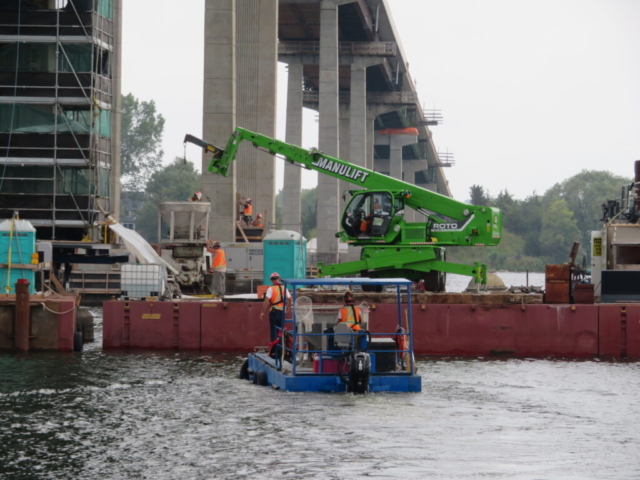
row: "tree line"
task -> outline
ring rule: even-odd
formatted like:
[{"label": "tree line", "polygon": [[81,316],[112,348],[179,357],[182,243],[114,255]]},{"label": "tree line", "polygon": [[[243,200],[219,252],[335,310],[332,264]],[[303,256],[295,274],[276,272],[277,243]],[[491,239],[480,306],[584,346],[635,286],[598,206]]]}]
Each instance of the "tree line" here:
[{"label": "tree line", "polygon": [[503,218],[503,237],[498,247],[454,247],[448,249],[448,260],[464,263],[478,261],[486,264],[491,269],[544,271],[545,264],[557,264],[567,262],[573,242],[580,242],[579,260],[589,259],[590,231],[601,229],[602,205],[608,199],[617,198],[622,186],[631,182],[630,178],[618,176],[606,171],[585,170],[555,185],[540,196],[535,192],[523,200],[515,199],[506,188],[494,197],[481,185],[470,186],[470,204],[500,208]]}]

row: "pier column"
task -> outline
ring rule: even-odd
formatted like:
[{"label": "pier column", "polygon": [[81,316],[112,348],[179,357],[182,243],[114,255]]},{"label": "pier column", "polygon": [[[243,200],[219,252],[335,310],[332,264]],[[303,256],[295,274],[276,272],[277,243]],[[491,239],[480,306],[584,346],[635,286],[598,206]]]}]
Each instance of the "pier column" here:
[{"label": "pier column", "polygon": [[[319,67],[319,149],[330,156],[339,157],[339,117],[338,104],[339,100],[338,63],[338,0],[323,0],[320,4],[320,44]],[[335,263],[338,259],[338,240],[334,234],[339,230],[338,223],[338,180],[329,176],[318,174],[317,201],[318,210],[317,217],[317,250],[319,259],[328,263]]]},{"label": "pier column", "polygon": [[365,167],[367,163],[367,103],[366,94],[367,86],[366,75],[367,67],[378,62],[362,57],[355,57],[351,65],[350,98],[350,138],[349,161],[354,164]]},{"label": "pier column", "polygon": [[367,105],[367,116],[366,131],[367,135],[366,144],[367,158],[365,166],[371,170],[375,170],[374,166],[375,146],[375,120],[377,115],[376,111],[377,109],[370,105]]},{"label": "pier column", "polygon": [[[288,70],[287,110],[286,125],[286,142],[295,145],[302,145],[303,105],[303,63],[297,63],[289,63]],[[285,161],[283,195],[283,221],[285,229],[302,233],[301,202],[301,169]]]},{"label": "pier column", "polygon": [[[351,150],[350,146],[352,138],[350,134],[352,125],[351,122],[351,112],[349,104],[341,103],[339,106],[339,122],[340,130],[339,149],[342,153],[340,158],[351,162],[350,157]],[[343,197],[344,191],[356,187],[352,184],[343,180],[338,180],[338,203],[339,201],[338,213],[339,217],[342,213],[346,204],[350,199],[348,198],[344,202]]]},{"label": "pier column", "polygon": [[403,152],[402,150],[404,146],[417,143],[418,139],[418,135],[408,134],[376,134],[376,144],[385,145],[389,145],[390,151],[389,162],[390,160],[389,168],[390,176],[400,180],[405,180],[402,175],[403,171]]},{"label": "pier column", "polygon": [[[415,185],[415,176],[416,172],[427,169],[427,164],[425,159],[419,159],[417,160],[405,160],[403,165],[404,171],[404,181]],[[405,208],[405,215],[404,217],[405,221],[410,222],[424,221],[425,217],[414,210],[410,208]]]},{"label": "pier column", "polygon": [[[237,34],[236,59],[236,72],[237,90],[236,95],[237,125],[272,138],[276,136],[276,106],[277,90],[278,0],[236,0],[236,30]],[[237,192],[240,196],[253,199],[254,219],[257,212],[267,211],[267,220],[275,223],[275,196],[276,192],[275,171],[276,162],[281,162],[267,152],[255,148],[248,142],[244,142],[238,147],[236,167]],[[225,141],[231,133],[229,130]]]},{"label": "pier column", "polygon": [[[205,11],[205,43],[203,121],[203,139],[224,145],[236,126],[236,0],[206,0]],[[211,213],[208,237],[216,240],[231,241],[235,239],[236,162],[232,162],[228,168],[228,177],[208,173],[209,156],[203,155],[202,164],[202,188],[204,199],[216,203]]]}]

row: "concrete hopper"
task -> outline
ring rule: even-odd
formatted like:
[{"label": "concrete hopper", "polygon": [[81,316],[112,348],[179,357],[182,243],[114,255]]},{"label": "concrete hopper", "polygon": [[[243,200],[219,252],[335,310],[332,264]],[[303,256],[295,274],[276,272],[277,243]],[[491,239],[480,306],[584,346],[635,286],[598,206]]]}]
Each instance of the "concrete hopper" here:
[{"label": "concrete hopper", "polygon": [[211,204],[208,202],[159,202],[159,217],[158,221],[159,229],[158,235],[160,243],[165,244],[205,244],[209,225],[209,220]]}]

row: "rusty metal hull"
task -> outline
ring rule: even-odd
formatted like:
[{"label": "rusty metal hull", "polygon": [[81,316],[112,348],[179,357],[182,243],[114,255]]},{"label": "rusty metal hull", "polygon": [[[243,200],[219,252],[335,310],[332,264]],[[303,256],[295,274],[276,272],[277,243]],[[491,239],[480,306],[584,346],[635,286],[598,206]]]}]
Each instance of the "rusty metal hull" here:
[{"label": "rusty metal hull", "polygon": [[[504,355],[518,357],[565,357],[584,358],[595,357],[640,358],[640,306],[610,305],[488,304],[455,304],[421,303],[412,305],[414,332],[414,350],[417,354],[436,355],[483,356]],[[104,349],[131,349],[135,348],[241,352],[253,351],[256,346],[267,345],[269,338],[268,319],[260,320],[261,301],[234,302],[139,302],[110,301],[104,303],[103,344]],[[370,329],[382,331],[395,326],[396,305],[385,303],[370,303],[371,309],[369,316]]]},{"label": "rusty metal hull", "polygon": [[[77,296],[73,295],[58,297],[46,297],[39,295],[31,295],[26,306],[29,320],[27,326],[28,332],[17,332],[14,320],[16,305],[16,295],[0,295],[0,350],[14,350],[16,333],[21,339],[21,344],[18,349],[22,351],[64,351],[69,352],[74,350],[74,334],[78,328],[77,321]],[[24,343],[28,333],[28,348]]]}]

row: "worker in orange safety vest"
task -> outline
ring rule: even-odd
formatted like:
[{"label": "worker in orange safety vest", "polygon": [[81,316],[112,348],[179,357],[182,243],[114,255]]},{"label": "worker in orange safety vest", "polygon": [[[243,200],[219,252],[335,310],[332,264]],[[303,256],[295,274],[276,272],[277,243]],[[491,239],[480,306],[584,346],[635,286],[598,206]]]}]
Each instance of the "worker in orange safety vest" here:
[{"label": "worker in orange safety vest", "polygon": [[247,198],[244,204],[243,216],[243,220],[248,227],[251,224],[252,218],[253,209],[252,204],[252,200],[251,198]]},{"label": "worker in orange safety vest", "polygon": [[260,228],[264,227],[263,226],[262,214],[258,214],[256,220],[255,219],[252,223],[252,226]]},{"label": "worker in orange safety vest", "polygon": [[278,336],[278,331],[283,328],[284,312],[285,301],[290,309],[292,304],[292,299],[291,295],[281,282],[280,275],[275,272],[270,275],[270,279],[273,285],[267,289],[260,316],[262,321],[265,313],[269,308],[270,337],[272,343]]},{"label": "worker in orange safety vest", "polygon": [[214,242],[207,240],[207,249],[213,256],[212,266],[209,272],[213,274],[213,278],[211,288],[213,295],[217,297],[224,297],[225,291],[225,282],[227,265],[226,264],[226,256],[224,251],[218,241]]},{"label": "worker in orange safety vest", "polygon": [[352,292],[348,291],[344,293],[344,301],[345,305],[340,309],[338,323],[345,322],[351,327],[353,331],[361,331],[362,316],[360,308],[354,305],[355,301]]}]

